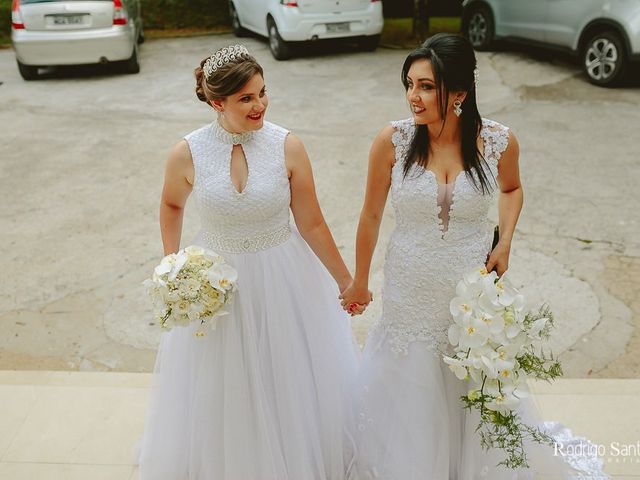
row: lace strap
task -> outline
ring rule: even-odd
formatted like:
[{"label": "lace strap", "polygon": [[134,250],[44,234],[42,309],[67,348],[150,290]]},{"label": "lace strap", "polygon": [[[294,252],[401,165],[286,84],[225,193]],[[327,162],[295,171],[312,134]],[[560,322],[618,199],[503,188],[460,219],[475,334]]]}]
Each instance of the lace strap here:
[{"label": "lace strap", "polygon": [[395,149],[395,158],[396,162],[400,161],[400,162],[404,161],[407,152],[415,131],[415,125],[412,118],[389,122],[395,131],[394,132],[391,139]]},{"label": "lace strap", "polygon": [[406,148],[411,141],[414,133],[415,127],[412,119],[403,119],[405,120],[391,121],[390,124],[395,130],[392,136],[392,142],[396,148],[400,147],[404,147]]},{"label": "lace strap", "polygon": [[502,154],[507,148],[509,139],[509,128],[497,122],[483,118],[483,125],[481,131],[481,136],[484,142],[484,152],[485,160],[497,166],[497,165]]}]

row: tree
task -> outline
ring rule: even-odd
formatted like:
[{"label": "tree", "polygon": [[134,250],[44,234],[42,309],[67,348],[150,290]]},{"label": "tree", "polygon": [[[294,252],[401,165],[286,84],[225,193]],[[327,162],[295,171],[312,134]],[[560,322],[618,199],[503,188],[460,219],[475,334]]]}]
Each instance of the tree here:
[{"label": "tree", "polygon": [[413,34],[414,38],[424,39],[426,36],[429,29],[429,17],[427,8],[428,6],[428,0],[414,0],[414,4],[413,29]]}]

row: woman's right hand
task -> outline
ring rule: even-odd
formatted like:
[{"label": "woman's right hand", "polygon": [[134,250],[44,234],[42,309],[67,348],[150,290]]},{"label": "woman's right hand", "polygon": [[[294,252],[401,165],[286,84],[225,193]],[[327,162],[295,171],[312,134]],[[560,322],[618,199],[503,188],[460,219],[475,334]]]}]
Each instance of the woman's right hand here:
[{"label": "woman's right hand", "polygon": [[362,285],[356,282],[352,282],[339,296],[343,309],[349,313],[354,314],[362,314],[366,308],[373,299],[373,295],[366,285]]}]

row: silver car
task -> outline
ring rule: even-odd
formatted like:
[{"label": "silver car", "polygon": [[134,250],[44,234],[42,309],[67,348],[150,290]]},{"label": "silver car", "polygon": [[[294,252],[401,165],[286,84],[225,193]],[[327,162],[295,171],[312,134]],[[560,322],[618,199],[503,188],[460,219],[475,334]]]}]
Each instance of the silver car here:
[{"label": "silver car", "polygon": [[20,73],[25,80],[31,80],[37,77],[39,67],[62,65],[119,62],[127,73],[139,73],[138,44],[144,40],[139,0],[13,0],[12,15],[12,40]]},{"label": "silver car", "polygon": [[477,50],[489,49],[494,40],[502,38],[555,47],[569,51],[579,56],[584,71],[592,83],[602,86],[612,86],[622,79],[630,63],[640,61],[640,1],[634,0],[464,0],[463,30]]}]

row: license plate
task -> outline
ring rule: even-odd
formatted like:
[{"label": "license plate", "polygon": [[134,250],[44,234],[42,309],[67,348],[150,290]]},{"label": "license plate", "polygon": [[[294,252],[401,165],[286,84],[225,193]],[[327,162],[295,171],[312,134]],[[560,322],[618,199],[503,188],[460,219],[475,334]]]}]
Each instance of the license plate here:
[{"label": "license plate", "polygon": [[340,33],[349,32],[350,30],[350,23],[348,22],[345,22],[341,23],[332,23],[326,24],[327,32],[330,33]]},{"label": "license plate", "polygon": [[80,25],[84,23],[84,15],[56,15],[52,16],[50,21],[54,25]]}]

